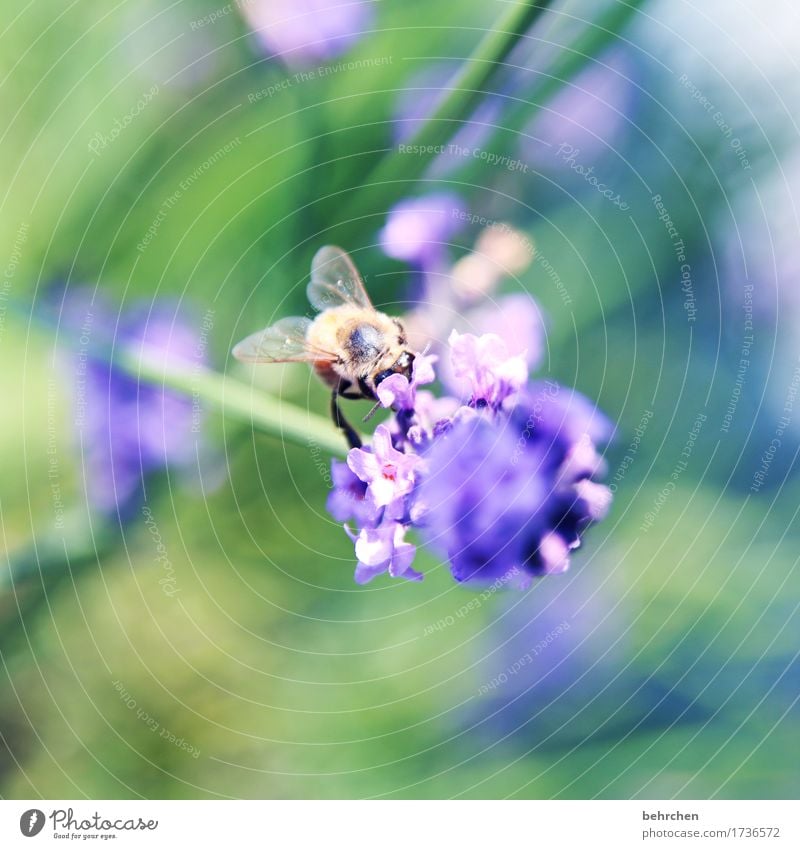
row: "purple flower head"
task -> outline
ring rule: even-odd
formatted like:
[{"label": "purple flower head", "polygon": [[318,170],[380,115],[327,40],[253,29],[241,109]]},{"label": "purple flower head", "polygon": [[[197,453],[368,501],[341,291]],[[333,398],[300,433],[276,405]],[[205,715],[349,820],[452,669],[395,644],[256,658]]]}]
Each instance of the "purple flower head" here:
[{"label": "purple flower head", "polygon": [[454,330],[449,337],[453,378],[468,391],[469,406],[499,408],[507,398],[517,392],[526,381],[528,372],[525,354],[510,355],[507,344],[499,335],[487,334],[478,337],[471,334],[460,334]]},{"label": "purple flower head", "polygon": [[410,382],[405,375],[399,374],[390,375],[377,386],[377,396],[383,407],[399,410],[410,411],[414,409],[416,402],[417,386],[433,383],[436,377],[433,366],[438,357],[419,354],[415,357],[412,367],[412,376]]},{"label": "purple flower head", "polygon": [[363,584],[369,582],[375,577],[386,572],[392,577],[410,580],[421,580],[423,576],[411,567],[417,547],[404,541],[406,527],[399,522],[389,521],[376,528],[365,528],[357,535],[347,530],[355,545],[355,553],[358,561],[355,573],[356,583]]},{"label": "purple flower head", "polygon": [[413,489],[416,470],[422,459],[414,454],[406,454],[394,448],[389,430],[385,425],[378,425],[373,436],[372,450],[357,448],[351,449],[347,458],[348,466],[358,478],[367,484],[367,495],[376,507],[386,507],[399,504]]},{"label": "purple flower head", "polygon": [[[149,366],[166,367],[201,363],[203,358],[198,334],[165,305],[146,311],[138,311],[115,318],[111,308],[88,290],[69,291],[65,298],[61,315],[61,338],[73,351],[73,370],[70,376],[73,384],[76,427],[80,437],[88,499],[94,508],[106,513],[127,509],[141,492],[147,475],[170,465],[189,467],[195,461],[197,448],[197,414],[190,399],[157,384],[142,381],[114,366],[110,359],[112,348]],[[116,323],[116,341],[111,337]]]},{"label": "purple flower head", "polygon": [[419,487],[419,497],[427,506],[423,533],[430,544],[448,556],[454,577],[459,581],[477,580],[483,582],[512,577],[514,585],[527,586],[532,577],[562,572],[568,568],[570,551],[580,545],[580,535],[590,523],[604,517],[610,502],[610,490],[590,479],[588,469],[570,464],[570,455],[575,446],[566,434],[538,425],[540,412],[529,404],[529,398],[523,394],[511,416],[492,420],[482,417],[456,422],[451,429],[439,437],[426,456],[427,472]]},{"label": "purple flower head", "polygon": [[372,3],[361,0],[247,0],[239,5],[243,15],[266,51],[279,56],[289,66],[299,68],[330,60],[344,52],[360,38],[372,19]]},{"label": "purple flower head", "polygon": [[606,466],[596,447],[612,436],[612,423],[584,397],[549,380],[528,383],[528,355],[522,344],[526,338],[538,345],[542,328],[538,310],[526,295],[505,298],[508,320],[497,324],[498,333],[478,336],[453,330],[450,335],[450,378],[444,382],[457,387],[462,400],[416,388],[434,381],[433,358],[417,355],[411,379],[395,374],[384,380],[378,388],[379,402],[395,411],[391,424],[377,426],[371,447],[350,450],[346,467],[334,463],[334,491],[329,497],[329,509],[337,520],[355,519],[356,531],[347,530],[355,544],[358,561],[356,580],[363,583],[382,573],[416,580],[423,577],[410,568],[416,549],[404,540],[408,530],[416,530],[430,546],[445,556],[456,581],[495,582],[524,589],[535,577],[565,572],[587,526],[604,518],[611,504],[611,490],[599,482]]},{"label": "purple flower head", "polygon": [[359,526],[357,534],[344,527],[355,544],[355,551],[358,562],[355,574],[356,583],[365,583],[386,572],[392,577],[419,581],[423,576],[411,568],[417,548],[403,539],[409,524],[415,520],[416,512],[411,504],[413,491],[422,461],[418,455],[400,452],[392,444],[391,435],[386,425],[379,425],[374,434],[372,448],[351,450],[348,455],[346,473],[340,464],[334,464],[334,491],[329,497],[328,506],[335,518],[354,518]]},{"label": "purple flower head", "polygon": [[458,196],[452,193],[440,192],[402,201],[390,210],[387,221],[379,236],[383,251],[390,257],[407,262],[423,269],[432,268],[440,264],[446,252],[447,242],[464,226],[464,204]]}]

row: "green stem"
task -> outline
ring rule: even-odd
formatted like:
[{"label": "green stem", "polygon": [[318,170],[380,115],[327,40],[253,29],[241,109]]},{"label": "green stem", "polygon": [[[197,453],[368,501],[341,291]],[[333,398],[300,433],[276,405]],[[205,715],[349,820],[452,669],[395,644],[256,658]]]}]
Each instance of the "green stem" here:
[{"label": "green stem", "polygon": [[314,444],[340,456],[346,453],[345,439],[329,420],[266,393],[227,375],[223,375],[201,366],[185,367],[153,362],[125,351],[118,351],[114,359],[115,365],[138,379],[163,386],[203,401],[226,414],[271,434],[304,446]]},{"label": "green stem", "polygon": [[551,4],[552,0],[525,0],[513,4],[486,34],[472,54],[464,63],[441,104],[406,145],[420,151],[412,155],[403,153],[396,149],[371,173],[342,216],[343,222],[357,216],[355,210],[369,210],[378,205],[385,210],[408,191],[407,183],[419,178],[436,155],[435,148],[446,143],[457,130],[457,126],[470,116],[486,92],[491,80],[517,43]]}]

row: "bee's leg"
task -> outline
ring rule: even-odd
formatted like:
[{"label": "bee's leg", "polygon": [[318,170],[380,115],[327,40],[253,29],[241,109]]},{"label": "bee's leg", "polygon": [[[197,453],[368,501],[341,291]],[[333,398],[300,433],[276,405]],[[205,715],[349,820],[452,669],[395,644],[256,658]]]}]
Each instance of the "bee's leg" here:
[{"label": "bee's leg", "polygon": [[350,448],[361,448],[363,443],[359,435],[341,412],[338,403],[338,396],[339,394],[338,387],[333,390],[331,401],[331,414],[335,425],[342,430]]}]

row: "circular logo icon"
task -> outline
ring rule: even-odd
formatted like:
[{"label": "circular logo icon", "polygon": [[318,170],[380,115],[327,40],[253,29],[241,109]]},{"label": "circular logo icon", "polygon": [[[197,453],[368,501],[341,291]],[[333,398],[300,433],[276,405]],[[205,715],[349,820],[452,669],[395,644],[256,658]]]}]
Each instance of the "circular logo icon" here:
[{"label": "circular logo icon", "polygon": [[20,829],[22,834],[28,837],[36,836],[43,829],[45,822],[45,817],[44,812],[36,808],[25,811],[20,818]]}]

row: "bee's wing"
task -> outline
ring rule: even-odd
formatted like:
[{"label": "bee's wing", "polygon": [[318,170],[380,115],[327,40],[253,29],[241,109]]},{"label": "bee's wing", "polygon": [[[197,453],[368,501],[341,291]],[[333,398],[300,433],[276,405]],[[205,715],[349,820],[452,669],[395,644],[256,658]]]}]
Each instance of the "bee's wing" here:
[{"label": "bee's wing", "polygon": [[233,349],[233,356],[242,361],[256,363],[301,362],[314,362],[334,358],[331,354],[312,348],[306,340],[307,331],[312,322],[306,317],[288,317],[280,320],[273,325],[252,334],[237,344]]},{"label": "bee's wing", "polygon": [[321,248],[312,259],[311,280],[307,288],[307,295],[310,303],[319,311],[347,304],[358,306],[372,311],[374,308],[367,294],[362,280],[352,261],[345,251],[335,246],[328,245]]}]

